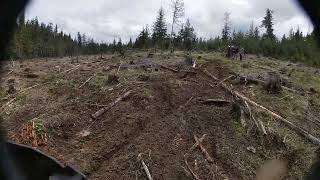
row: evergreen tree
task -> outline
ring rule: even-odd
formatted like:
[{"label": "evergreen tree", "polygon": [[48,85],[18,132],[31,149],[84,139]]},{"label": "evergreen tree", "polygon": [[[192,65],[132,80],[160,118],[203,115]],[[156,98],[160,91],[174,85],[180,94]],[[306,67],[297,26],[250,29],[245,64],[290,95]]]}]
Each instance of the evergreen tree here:
[{"label": "evergreen tree", "polygon": [[182,44],[181,46],[185,49],[189,50],[189,51],[193,49],[195,43],[196,37],[194,30],[194,28],[192,27],[189,19],[188,18],[184,26],[180,32],[180,35],[182,39]]},{"label": "evergreen tree", "polygon": [[130,36],[130,39],[127,46],[130,48],[134,47],[133,46],[132,38]]},{"label": "evergreen tree", "polygon": [[167,28],[164,15],[164,9],[161,7],[158,13],[158,15],[156,21],[154,22],[153,29],[152,39],[155,46],[157,46],[161,48],[164,48],[164,43],[165,39],[167,36]]},{"label": "evergreen tree", "polygon": [[267,9],[266,12],[266,14],[262,22],[262,27],[266,28],[266,33],[264,35],[265,38],[268,38],[273,40],[274,38],[275,40],[275,36],[273,32],[274,32],[273,25],[274,25],[273,20],[273,11],[269,9]]},{"label": "evergreen tree", "polygon": [[77,41],[79,46],[81,46],[83,41],[82,42],[82,37],[79,31],[77,34]]}]

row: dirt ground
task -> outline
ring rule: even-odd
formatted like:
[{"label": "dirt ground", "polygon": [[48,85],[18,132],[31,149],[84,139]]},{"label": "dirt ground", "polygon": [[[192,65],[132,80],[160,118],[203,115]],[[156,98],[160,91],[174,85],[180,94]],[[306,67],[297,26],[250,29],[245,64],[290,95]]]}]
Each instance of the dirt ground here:
[{"label": "dirt ground", "polygon": [[[302,179],[315,160],[317,146],[266,113],[254,108],[254,116],[262,121],[266,127],[268,134],[263,136],[255,127],[243,128],[241,122],[232,116],[233,103],[215,105],[202,103],[208,99],[222,99],[232,102],[233,97],[202,71],[206,70],[222,80],[234,72],[254,75],[265,71],[254,66],[269,68],[279,71],[281,67],[294,68],[297,73],[303,68],[303,73],[312,73],[316,76],[314,68],[297,65],[288,65],[282,62],[278,65],[271,66],[279,61],[266,59],[260,60],[256,57],[247,57],[245,62],[237,62],[226,59],[216,53],[203,54],[195,53],[194,58],[199,59],[195,69],[183,64],[183,53],[179,52],[174,55],[157,54],[152,58],[147,58],[147,52],[130,52],[124,57],[117,55],[104,55],[103,60],[96,56],[80,56],[79,62],[71,63],[71,58],[43,59],[35,59],[7,63],[2,72],[1,104],[4,104],[15,97],[14,101],[1,112],[4,125],[8,132],[9,139],[22,143],[32,145],[32,143],[20,135],[24,125],[29,122],[34,122],[37,135],[46,135],[45,144],[36,147],[63,162],[79,169],[91,180],[99,179],[148,179],[141,165],[141,157],[147,165],[154,179],[194,179],[187,165],[199,179],[255,179],[257,169],[268,160],[279,159],[287,162],[288,172],[283,179]],[[294,75],[290,79],[300,94],[285,91],[279,95],[267,94],[261,86],[251,85],[233,84],[233,88],[283,116],[314,135],[320,138],[320,108],[319,99],[320,85],[316,83],[301,83],[302,73]],[[128,91],[132,91],[130,95],[118,103],[100,117],[93,119],[91,115],[100,109],[107,106]],[[191,151],[190,148],[196,143],[193,136],[201,137],[206,134],[202,144],[214,162],[209,161],[199,147]],[[7,93],[9,79],[14,79],[15,93],[11,95]],[[108,80],[110,75],[117,75],[120,79],[112,81]],[[311,91],[311,86],[315,92]]]}]

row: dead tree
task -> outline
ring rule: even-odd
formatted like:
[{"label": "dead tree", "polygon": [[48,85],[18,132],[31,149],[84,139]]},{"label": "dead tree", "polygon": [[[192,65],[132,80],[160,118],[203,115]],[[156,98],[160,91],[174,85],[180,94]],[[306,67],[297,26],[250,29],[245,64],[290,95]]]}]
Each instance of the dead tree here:
[{"label": "dead tree", "polygon": [[173,12],[173,16],[171,30],[170,37],[169,48],[171,53],[173,53],[174,49],[173,44],[174,26],[180,24],[180,22],[184,15],[184,4],[183,0],[173,0],[172,3]]},{"label": "dead tree", "polygon": [[276,94],[281,92],[282,90],[282,84],[281,77],[278,73],[274,72],[268,72],[265,83],[265,88],[269,93]]}]

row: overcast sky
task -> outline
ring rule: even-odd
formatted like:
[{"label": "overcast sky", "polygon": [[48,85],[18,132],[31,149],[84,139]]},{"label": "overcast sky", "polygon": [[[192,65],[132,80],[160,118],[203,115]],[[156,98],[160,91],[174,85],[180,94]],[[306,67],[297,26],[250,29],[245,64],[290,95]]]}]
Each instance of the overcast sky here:
[{"label": "overcast sky", "polygon": [[[110,42],[115,38],[121,37],[126,42],[130,37],[135,38],[147,23],[151,27],[157,15],[157,12],[161,6],[165,9],[167,25],[170,26],[171,18],[171,0],[53,0],[34,0],[27,8],[26,14],[29,19],[37,16],[41,22],[57,24],[59,28],[74,36],[79,31],[93,38],[99,42]],[[185,0],[185,18],[189,18],[191,23],[195,28],[197,35],[206,38],[214,37],[220,35],[223,23],[223,17],[225,12],[231,12],[230,18],[233,29],[244,31],[248,29],[252,21],[257,25],[261,25],[261,22],[267,8],[274,10],[275,28],[275,34],[280,38],[284,33],[288,33],[291,28],[295,29],[299,27],[305,33],[312,31],[312,25],[307,17],[294,0]]]}]

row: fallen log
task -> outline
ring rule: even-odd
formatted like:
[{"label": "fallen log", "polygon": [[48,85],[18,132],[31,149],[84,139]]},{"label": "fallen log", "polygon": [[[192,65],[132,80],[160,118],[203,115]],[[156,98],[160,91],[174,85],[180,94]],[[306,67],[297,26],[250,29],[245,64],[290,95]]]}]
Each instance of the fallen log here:
[{"label": "fallen log", "polygon": [[95,119],[96,119],[109,110],[113,107],[118,103],[130,95],[132,91],[131,90],[127,92],[122,96],[116,99],[114,102],[110,103],[108,107],[105,107],[97,111],[96,113],[92,114],[92,118]]},{"label": "fallen log", "polygon": [[209,105],[224,106],[229,105],[231,102],[227,100],[221,99],[209,99],[205,100],[201,103]]},{"label": "fallen log", "polygon": [[140,161],[145,172],[148,179],[149,180],[153,180],[153,179],[149,170],[149,169],[143,160],[142,157],[141,152],[138,156],[138,158]]},{"label": "fallen log", "polygon": [[[263,106],[257,103],[243,95],[236,91],[234,91],[230,88],[224,83],[222,83],[221,86],[231,94],[236,96],[259,108],[271,115],[282,122],[287,126],[298,133],[306,138],[310,141],[318,145],[320,145],[320,139],[316,138],[316,137],[309,133],[305,130],[293,124],[293,123],[279,115],[270,110]],[[218,78],[217,78],[206,70],[204,70],[205,74],[206,74],[213,79],[217,81],[219,81]]]}]

